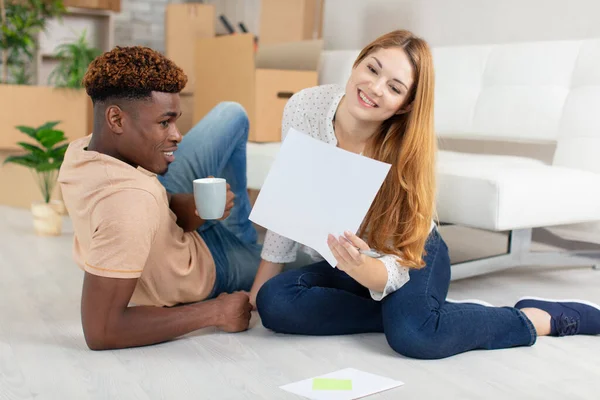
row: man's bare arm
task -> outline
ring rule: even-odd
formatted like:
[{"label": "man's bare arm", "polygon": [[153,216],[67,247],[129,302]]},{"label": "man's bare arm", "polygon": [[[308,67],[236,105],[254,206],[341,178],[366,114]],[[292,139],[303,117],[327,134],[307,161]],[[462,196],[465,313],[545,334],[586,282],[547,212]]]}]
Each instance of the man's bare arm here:
[{"label": "man's bare arm", "polygon": [[213,300],[171,308],[145,306],[127,307],[137,283],[137,279],[120,279],[95,276],[86,272],[84,278],[81,307],[83,329],[87,346],[93,350],[102,350],[124,348],[148,345],[163,342],[205,327],[214,326],[228,332],[238,332],[248,329],[251,308],[248,297],[245,293],[224,294]]}]

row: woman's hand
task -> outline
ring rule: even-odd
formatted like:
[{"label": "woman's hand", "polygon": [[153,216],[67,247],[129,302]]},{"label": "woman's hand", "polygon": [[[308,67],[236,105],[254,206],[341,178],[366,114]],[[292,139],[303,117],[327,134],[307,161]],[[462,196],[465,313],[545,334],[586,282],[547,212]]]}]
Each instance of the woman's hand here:
[{"label": "woman's hand", "polygon": [[328,237],[328,245],[338,263],[337,268],[345,272],[350,272],[364,265],[367,261],[367,256],[359,252],[359,250],[369,250],[369,246],[361,239],[350,231],[346,231],[343,236],[336,238],[330,234]]}]

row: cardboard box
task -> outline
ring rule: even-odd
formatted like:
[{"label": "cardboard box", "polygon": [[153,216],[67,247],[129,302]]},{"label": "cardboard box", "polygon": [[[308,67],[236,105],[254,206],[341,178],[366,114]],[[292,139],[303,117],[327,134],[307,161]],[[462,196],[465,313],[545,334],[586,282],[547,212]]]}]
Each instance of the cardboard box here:
[{"label": "cardboard box", "polygon": [[209,38],[215,36],[215,9],[213,5],[209,5],[193,3],[184,3],[180,4],[168,4],[166,8],[165,17],[165,55],[179,66],[185,72],[188,77],[188,83],[182,93],[192,93],[195,83],[194,56],[194,48],[195,40],[199,38]]},{"label": "cardboard box", "polygon": [[211,59],[211,62],[196,62],[195,74],[203,79],[198,79],[195,85],[194,118],[197,122],[221,101],[232,101],[240,103],[248,113],[250,124],[249,140],[257,142],[277,142],[281,140],[281,121],[284,107],[290,97],[295,93],[305,88],[316,86],[318,82],[318,66],[323,44],[320,40],[260,46],[257,53],[254,52],[253,35],[248,34],[222,36],[210,39],[197,39],[196,44],[196,58]]},{"label": "cardboard box", "polygon": [[90,133],[92,114],[91,101],[83,89],[62,89],[46,86],[12,85],[0,84],[0,150],[6,150],[13,151],[22,149],[15,143],[22,141],[31,141],[28,137],[14,127],[19,125],[32,126],[36,127],[50,121],[62,121],[56,128],[63,131],[69,140],[85,136]]},{"label": "cardboard box", "polygon": [[63,3],[66,7],[73,7],[84,8],[105,10],[109,10],[117,12],[121,12],[121,0],[64,0]]},{"label": "cardboard box", "polygon": [[324,8],[324,0],[261,0],[261,5],[259,35],[259,45],[320,39],[322,38],[322,31]]},{"label": "cardboard box", "polygon": [[181,117],[177,120],[176,124],[181,134],[183,135],[187,134],[192,127],[198,122],[194,117],[194,95],[189,93],[180,93],[180,101],[182,113]]}]

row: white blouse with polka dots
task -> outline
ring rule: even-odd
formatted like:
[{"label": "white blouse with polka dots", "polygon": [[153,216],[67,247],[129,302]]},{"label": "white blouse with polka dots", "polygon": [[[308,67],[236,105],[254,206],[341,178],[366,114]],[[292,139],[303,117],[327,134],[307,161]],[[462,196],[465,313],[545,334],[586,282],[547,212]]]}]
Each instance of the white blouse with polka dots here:
[{"label": "white blouse with polka dots", "polygon": [[[333,126],[333,121],[338,105],[344,94],[344,88],[337,85],[324,85],[302,90],[291,97],[284,109],[282,124],[282,132],[284,137],[290,127],[307,134],[314,138],[335,146],[337,142]],[[264,260],[276,263],[287,263],[294,262],[299,247],[315,261],[320,261],[324,259],[314,250],[305,246],[301,246],[296,242],[271,231],[267,231],[261,255]],[[371,297],[375,300],[379,301],[389,294],[403,286],[409,279],[409,269],[400,264],[400,259],[394,255],[385,255],[378,259],[383,262],[388,272],[388,279],[383,292],[370,291]],[[431,230],[435,227],[433,221]]]}]

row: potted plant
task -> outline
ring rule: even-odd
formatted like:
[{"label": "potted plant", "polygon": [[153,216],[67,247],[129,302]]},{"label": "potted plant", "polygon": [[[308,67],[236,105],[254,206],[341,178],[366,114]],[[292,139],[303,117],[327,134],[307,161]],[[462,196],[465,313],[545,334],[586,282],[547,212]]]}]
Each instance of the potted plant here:
[{"label": "potted plant", "polygon": [[58,172],[62,164],[68,144],[63,131],[55,129],[60,121],[46,123],[36,128],[25,126],[16,126],[18,130],[37,143],[18,142],[19,146],[24,150],[25,154],[13,155],[7,157],[4,163],[14,163],[30,168],[34,173],[44,201],[33,201],[31,207],[36,235],[51,236],[60,235],[62,231],[62,202],[50,199],[57,182]]},{"label": "potted plant", "polygon": [[77,89],[82,88],[82,81],[90,63],[98,56],[102,53],[100,50],[89,45],[86,36],[86,31],[84,30],[75,42],[62,44],[57,47],[55,56],[58,58],[58,65],[54,68],[49,77],[49,83],[56,87]]}]

